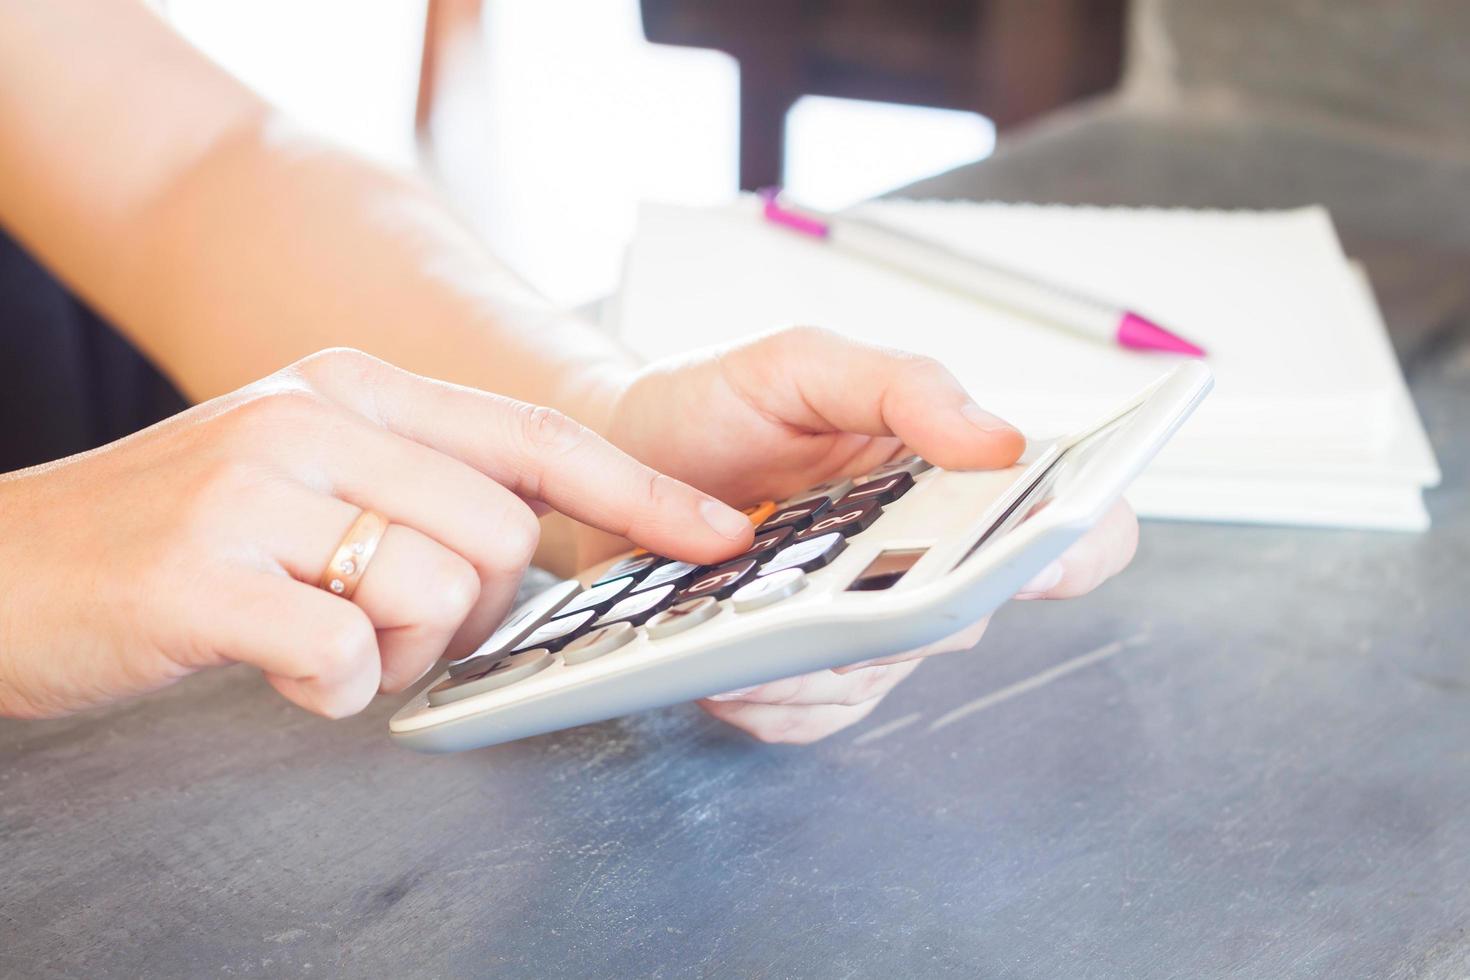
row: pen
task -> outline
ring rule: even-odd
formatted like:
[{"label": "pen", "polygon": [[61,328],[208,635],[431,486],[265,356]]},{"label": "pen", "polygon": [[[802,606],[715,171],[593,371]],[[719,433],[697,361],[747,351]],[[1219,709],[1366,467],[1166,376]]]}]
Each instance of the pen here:
[{"label": "pen", "polygon": [[1205,350],[1136,312],[1041,279],[957,252],[943,245],[862,218],[818,212],[785,202],[777,189],[761,190],[766,220],[915,277],[1015,311],[1096,341],[1137,350],[1158,351],[1204,356]]}]

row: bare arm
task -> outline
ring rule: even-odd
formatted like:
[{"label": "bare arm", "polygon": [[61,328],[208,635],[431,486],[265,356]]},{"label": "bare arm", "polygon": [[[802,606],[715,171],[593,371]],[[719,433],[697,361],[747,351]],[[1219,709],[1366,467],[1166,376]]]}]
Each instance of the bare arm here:
[{"label": "bare arm", "polygon": [[182,40],[136,0],[0,0],[0,222],[74,288],[110,318],[195,400],[218,396],[323,347],[347,343],[417,372],[557,407],[599,426],[607,397],[632,363],[607,337],[548,306],[496,261],[421,184],[313,140]]}]

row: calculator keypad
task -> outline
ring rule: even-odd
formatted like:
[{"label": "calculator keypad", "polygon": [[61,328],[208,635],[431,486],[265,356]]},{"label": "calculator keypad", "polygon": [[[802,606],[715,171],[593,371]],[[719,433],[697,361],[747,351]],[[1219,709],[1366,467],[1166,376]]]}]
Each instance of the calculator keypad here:
[{"label": "calculator keypad", "polygon": [[612,566],[593,584],[598,585],[624,577],[638,575],[668,560],[648,553],[623,559]]},{"label": "calculator keypad", "polygon": [[831,502],[826,496],[807,499],[785,506],[778,510],[758,528],[759,532],[785,527],[801,528],[807,525],[810,521],[830,508]]},{"label": "calculator keypad", "polygon": [[514,611],[480,648],[471,654],[447,665],[451,678],[478,671],[506,655],[533,630],[539,627],[558,611],[574,596],[581,591],[581,585],[573,579],[560,582],[529,599]]},{"label": "calculator keypad", "polygon": [[570,615],[551,620],[527,636],[514,652],[539,648],[554,652],[574,638],[580,630],[591,622],[596,614],[594,610],[589,609]]},{"label": "calculator keypad", "polygon": [[507,686],[539,672],[552,664],[555,659],[547,649],[531,649],[485,665],[475,671],[456,678],[452,677],[430,688],[427,693],[428,703],[436,705],[448,703]]},{"label": "calculator keypad", "polygon": [[798,543],[816,538],[831,532],[838,532],[845,536],[853,535],[872,525],[883,511],[880,505],[876,500],[846,504],[832,509],[795,536]]},{"label": "calculator keypad", "polygon": [[818,537],[796,543],[784,549],[767,561],[760,571],[763,576],[791,568],[796,568],[807,572],[814,571],[829,564],[846,549],[846,541],[841,533],[831,532]]},{"label": "calculator keypad", "polygon": [[585,633],[569,643],[561,650],[563,662],[573,665],[590,661],[619,649],[633,640],[636,628],[629,622],[617,622]]},{"label": "calculator keypad", "polygon": [[622,621],[638,626],[673,603],[678,584],[671,583],[649,590],[636,592],[612,605],[593,625],[600,626]]},{"label": "calculator keypad", "polygon": [[737,613],[751,612],[768,606],[794,595],[808,585],[805,574],[800,568],[789,568],[775,573],[760,577],[737,590],[731,597],[732,606]]},{"label": "calculator keypad", "polygon": [[791,542],[795,534],[795,529],[791,527],[783,527],[770,530],[757,532],[751,547],[740,558],[753,558],[767,556]]},{"label": "calculator keypad", "polygon": [[671,584],[681,586],[688,583],[701,567],[691,563],[675,561],[671,561],[655,568],[637,582],[633,589],[635,593]]},{"label": "calculator keypad", "polygon": [[824,496],[831,501],[835,501],[846,495],[854,485],[854,481],[850,478],[841,478],[806,490],[782,503],[782,507],[820,496]]},{"label": "calculator keypad", "polygon": [[646,628],[650,637],[654,639],[663,639],[683,632],[715,617],[719,611],[719,602],[712,597],[705,597],[681,602],[660,613],[649,621]]},{"label": "calculator keypad", "polygon": [[874,501],[881,505],[887,505],[900,498],[914,486],[914,477],[908,471],[898,471],[858,485],[833,505],[835,509],[851,503]]},{"label": "calculator keypad", "polygon": [[829,565],[847,549],[847,537],[870,527],[889,505],[915,487],[915,476],[930,466],[916,456],[896,460],[855,481],[846,477],[808,490],[780,505],[767,501],[744,511],[757,526],[751,547],[743,555],[719,565],[703,567],[641,551],[613,564],[587,589],[574,580],[559,583],[520,606],[476,653],[450,665],[450,676],[428,691],[430,704],[440,704],[504,686],[542,671],[559,657],[569,667],[592,661],[622,648],[634,640],[640,629],[655,640],[679,634],[717,616],[725,599],[737,613],[757,612],[793,596],[809,586],[808,574]]},{"label": "calculator keypad", "polygon": [[625,593],[629,591],[635,582],[633,577],[625,577],[603,582],[592,586],[577,596],[562,609],[564,614],[587,610],[600,611],[613,603]]},{"label": "calculator keypad", "polygon": [[693,582],[678,593],[677,597],[678,601],[707,597],[722,599],[728,596],[746,582],[755,577],[758,561],[754,559],[739,559],[701,573]]},{"label": "calculator keypad", "polygon": [[894,460],[877,468],[865,477],[869,481],[898,472],[906,472],[915,477],[932,468],[932,464],[916,455],[911,455]]}]

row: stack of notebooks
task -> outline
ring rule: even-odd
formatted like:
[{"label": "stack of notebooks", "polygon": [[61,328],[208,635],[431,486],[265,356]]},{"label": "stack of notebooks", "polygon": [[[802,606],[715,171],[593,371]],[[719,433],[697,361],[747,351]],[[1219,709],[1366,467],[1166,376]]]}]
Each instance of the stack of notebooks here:
[{"label": "stack of notebooks", "polygon": [[[1421,490],[1438,483],[1439,471],[1366,279],[1343,253],[1328,214],[1320,208],[1262,212],[1113,209],[956,202],[881,201],[854,209],[863,218],[1132,308],[1205,347],[1217,380],[1215,391],[1130,491],[1129,500],[1146,517],[1423,531],[1429,522]],[[635,350],[650,358],[737,339],[785,325],[817,323],[862,339],[930,354],[948,366],[983,404],[1036,437],[1064,434],[1153,381],[1170,367],[1173,355],[1134,352],[1088,341],[763,222],[758,202],[748,199],[718,210],[648,204],[642,211],[619,299],[608,307],[615,331]]]}]

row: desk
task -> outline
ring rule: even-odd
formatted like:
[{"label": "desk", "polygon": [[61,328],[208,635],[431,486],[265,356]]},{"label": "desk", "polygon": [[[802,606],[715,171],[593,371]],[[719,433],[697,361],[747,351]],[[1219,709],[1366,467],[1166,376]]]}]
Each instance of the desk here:
[{"label": "desk", "polygon": [[1351,252],[1367,260],[1445,470],[1445,486],[1428,497],[1436,526],[1426,536],[1151,523],[1129,573],[1082,601],[1005,608],[979,651],[929,662],[859,728],[811,748],[759,746],[684,706],[458,756],[422,757],[391,747],[384,730],[395,699],[339,724],[312,718],[283,702],[247,669],[200,675],[167,692],[92,715],[44,723],[0,722],[0,974],[39,976],[578,976],[1461,977],[1470,969],[1470,505],[1470,276],[1470,167],[1335,146],[1328,137],[1148,121],[1102,110],[1032,135],[992,162],[947,176],[927,189],[966,196],[1263,206],[1323,199],[1341,218]]}]

